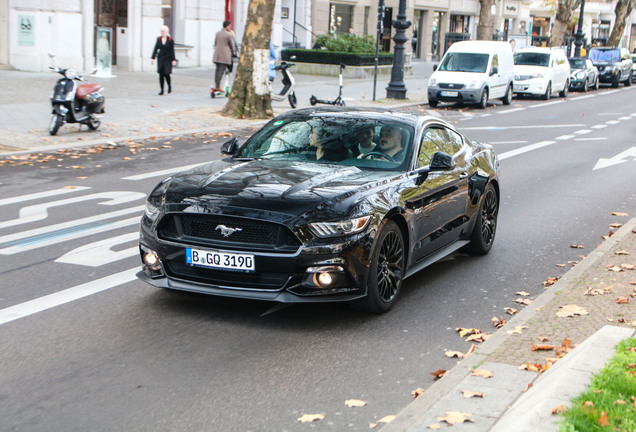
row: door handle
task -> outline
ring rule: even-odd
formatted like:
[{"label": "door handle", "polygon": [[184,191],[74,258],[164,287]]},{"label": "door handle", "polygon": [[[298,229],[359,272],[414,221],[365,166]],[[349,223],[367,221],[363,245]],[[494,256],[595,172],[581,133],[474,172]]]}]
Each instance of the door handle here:
[{"label": "door handle", "polygon": [[467,177],[468,175],[468,173],[466,172],[461,172],[459,176],[462,179]]}]

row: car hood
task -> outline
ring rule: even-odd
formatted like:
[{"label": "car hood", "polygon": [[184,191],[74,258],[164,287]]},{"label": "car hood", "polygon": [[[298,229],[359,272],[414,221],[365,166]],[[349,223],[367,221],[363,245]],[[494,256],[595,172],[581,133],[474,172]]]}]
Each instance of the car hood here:
[{"label": "car hood", "polygon": [[544,74],[548,72],[548,68],[547,67],[532,65],[515,65],[514,67],[514,71],[515,75],[529,75],[533,73],[544,73]]},{"label": "car hood", "polygon": [[364,201],[370,190],[396,176],[395,172],[376,172],[352,167],[314,163],[265,160],[233,161],[228,159],[204,165],[178,174],[173,177],[165,194],[166,211],[180,211],[225,214],[244,215],[248,214],[254,217],[265,217],[272,213],[307,217],[314,212],[333,212],[334,216],[347,215],[356,202]]},{"label": "car hood", "polygon": [[468,83],[472,81],[483,81],[485,73],[458,72],[448,71],[435,71],[431,78],[436,79],[438,83],[459,83],[464,84]]}]

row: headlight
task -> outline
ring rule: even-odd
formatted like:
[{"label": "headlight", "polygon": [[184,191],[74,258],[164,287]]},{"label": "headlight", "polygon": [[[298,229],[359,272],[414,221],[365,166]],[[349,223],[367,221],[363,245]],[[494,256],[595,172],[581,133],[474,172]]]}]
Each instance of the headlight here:
[{"label": "headlight", "polygon": [[467,86],[468,89],[473,89],[477,87],[477,82],[475,81],[470,81]]},{"label": "headlight", "polygon": [[430,79],[429,80],[428,86],[430,87],[438,85],[437,84],[436,79],[432,78]]},{"label": "headlight", "polygon": [[344,236],[358,233],[363,231],[367,227],[372,216],[365,216],[348,220],[335,222],[317,222],[308,224],[309,229],[318,237],[324,238]]},{"label": "headlight", "polygon": [[532,73],[531,75],[530,73],[530,78],[535,78],[533,79],[539,78],[543,78],[544,76],[544,74],[542,73]]},{"label": "headlight", "polygon": [[67,69],[65,72],[65,77],[69,79],[73,79],[76,75],[76,71],[73,69]]},{"label": "headlight", "polygon": [[145,211],[145,215],[152,221],[156,220],[160,213],[164,195],[173,177],[168,177],[160,182],[153,190],[148,197],[146,204]]},{"label": "headlight", "polygon": [[584,79],[585,77],[585,73],[583,72],[578,72],[575,74],[575,78],[578,79]]}]

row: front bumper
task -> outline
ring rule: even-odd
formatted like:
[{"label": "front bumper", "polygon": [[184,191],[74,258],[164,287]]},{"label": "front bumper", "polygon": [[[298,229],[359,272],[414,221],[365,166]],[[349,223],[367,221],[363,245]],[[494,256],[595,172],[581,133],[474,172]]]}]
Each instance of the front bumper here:
[{"label": "front bumper", "polygon": [[[210,247],[180,243],[159,239],[147,224],[142,221],[140,236],[140,254],[143,270],[137,274],[138,278],[156,287],[187,291],[218,296],[291,303],[350,301],[366,296],[366,281],[368,269],[373,230],[344,238],[332,239],[330,243],[322,239],[314,243],[302,244],[296,252],[276,253],[266,251]],[[186,247],[194,247],[198,249],[221,250],[225,252],[247,253],[254,254],[255,272],[248,272],[214,269],[186,264]],[[149,251],[155,252],[160,261],[151,268],[144,260],[144,255]],[[334,282],[330,285],[323,285],[317,275],[327,271]]]},{"label": "front bumper", "polygon": [[586,79],[578,80],[573,80],[571,77],[569,88],[572,90],[579,90],[583,89],[586,81]]},{"label": "front bumper", "polygon": [[538,95],[542,95],[546,93],[547,87],[547,81],[529,80],[523,81],[515,81],[513,89],[514,93],[521,94]]},{"label": "front bumper", "polygon": [[481,89],[443,89],[437,86],[428,88],[428,100],[433,100],[447,102],[478,103],[481,98]]}]

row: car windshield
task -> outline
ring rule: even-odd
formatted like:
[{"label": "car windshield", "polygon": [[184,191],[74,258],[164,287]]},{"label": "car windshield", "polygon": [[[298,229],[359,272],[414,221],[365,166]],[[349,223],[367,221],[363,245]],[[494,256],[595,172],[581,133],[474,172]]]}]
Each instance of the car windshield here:
[{"label": "car windshield", "polygon": [[[248,140],[234,156],[235,159],[264,159],[333,164],[378,170],[404,170],[411,158],[414,129],[406,124],[388,120],[374,118],[348,117],[337,115],[309,115],[297,115],[270,122]],[[366,141],[366,145],[363,149],[361,142]]]},{"label": "car windshield", "polygon": [[587,68],[585,59],[578,59],[570,58],[569,61],[571,68],[582,69],[583,69]]},{"label": "car windshield", "polygon": [[486,72],[488,66],[489,54],[467,53],[452,52],[446,54],[439,68],[440,71],[469,72],[478,73],[482,73]]},{"label": "car windshield", "polygon": [[526,52],[519,52],[514,54],[514,65],[528,65],[535,66],[548,67],[550,55],[546,53]]},{"label": "car windshield", "polygon": [[616,62],[620,61],[620,51],[617,49],[602,50],[598,49],[592,49],[589,54],[589,58],[593,61],[604,62]]}]

